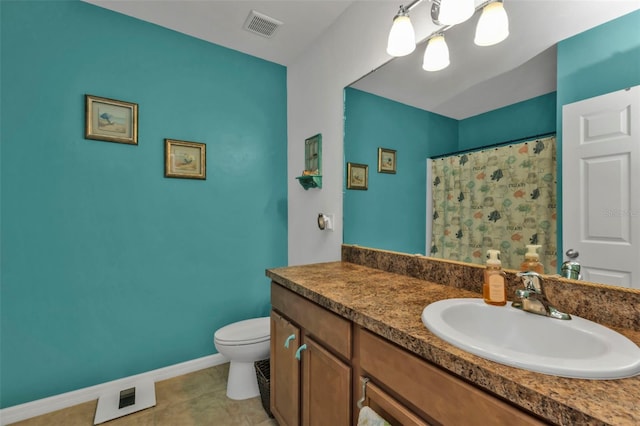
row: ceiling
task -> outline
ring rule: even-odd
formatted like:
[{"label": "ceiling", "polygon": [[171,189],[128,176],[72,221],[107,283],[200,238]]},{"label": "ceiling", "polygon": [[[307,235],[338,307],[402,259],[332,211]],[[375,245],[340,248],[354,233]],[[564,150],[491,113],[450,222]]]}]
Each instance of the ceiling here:
[{"label": "ceiling", "polygon": [[[83,0],[89,3],[149,22],[204,40],[286,66],[294,63],[297,57],[311,46],[328,28],[353,2],[342,0],[286,0],[282,1],[260,0],[234,0],[230,1],[208,0]],[[254,34],[242,28],[252,9],[284,23],[270,39]]]},{"label": "ceiling", "polygon": [[[476,47],[472,41],[479,12],[468,21],[446,31],[445,36],[450,51],[451,65],[442,71],[430,73],[421,69],[424,39],[412,55],[393,60],[352,85],[356,88],[453,118],[460,119],[554,91],[556,82],[556,62],[555,45],[559,41],[640,8],[640,0],[504,0],[510,23],[510,36],[502,43],[489,47]],[[287,66],[293,64],[341,15],[354,1],[334,0],[245,1],[185,0],[84,0],[87,2],[267,60]],[[270,39],[243,30],[243,24],[252,9],[284,23]],[[438,28],[428,19],[430,2],[424,1],[410,12],[418,37],[425,38]],[[394,11],[401,4],[410,2],[399,0],[365,0],[390,3]]]}]

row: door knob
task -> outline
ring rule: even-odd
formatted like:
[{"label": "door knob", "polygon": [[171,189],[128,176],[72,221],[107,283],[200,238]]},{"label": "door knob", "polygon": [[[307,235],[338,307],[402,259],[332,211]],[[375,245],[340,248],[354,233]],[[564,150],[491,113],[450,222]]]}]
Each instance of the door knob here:
[{"label": "door knob", "polygon": [[565,254],[567,254],[565,255],[571,259],[574,259],[578,257],[579,256],[579,252],[573,249],[568,249]]}]

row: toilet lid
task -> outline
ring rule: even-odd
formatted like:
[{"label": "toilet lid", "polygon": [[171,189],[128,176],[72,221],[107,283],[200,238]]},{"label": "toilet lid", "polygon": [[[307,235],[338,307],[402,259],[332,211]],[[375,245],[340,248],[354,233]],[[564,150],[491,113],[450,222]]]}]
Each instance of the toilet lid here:
[{"label": "toilet lid", "polygon": [[217,330],[214,335],[214,339],[221,343],[226,343],[240,345],[263,342],[270,339],[270,317],[257,318],[245,320],[233,323],[223,327]]}]

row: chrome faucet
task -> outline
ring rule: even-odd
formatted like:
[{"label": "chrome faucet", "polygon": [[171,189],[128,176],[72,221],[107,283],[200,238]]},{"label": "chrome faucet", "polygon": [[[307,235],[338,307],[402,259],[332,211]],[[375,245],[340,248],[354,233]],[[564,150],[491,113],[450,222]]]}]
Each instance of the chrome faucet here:
[{"label": "chrome faucet", "polygon": [[572,249],[568,249],[565,254],[570,259],[562,263],[561,270],[561,276],[571,279],[581,279],[580,271],[581,267],[577,259],[579,255],[579,252]]},{"label": "chrome faucet", "polygon": [[518,272],[517,276],[521,277],[525,288],[516,290],[516,296],[522,300],[512,302],[512,307],[524,310],[525,311],[558,319],[567,320],[572,319],[569,314],[561,312],[550,304],[545,294],[542,277],[534,271]]}]

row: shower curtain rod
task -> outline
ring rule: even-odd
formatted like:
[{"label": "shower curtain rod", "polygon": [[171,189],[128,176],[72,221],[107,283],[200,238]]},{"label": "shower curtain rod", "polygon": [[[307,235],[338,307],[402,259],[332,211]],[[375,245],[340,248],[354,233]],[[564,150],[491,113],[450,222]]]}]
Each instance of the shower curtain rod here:
[{"label": "shower curtain rod", "polygon": [[457,156],[469,153],[478,152],[487,150],[519,142],[524,142],[534,140],[539,138],[551,136],[556,134],[556,132],[550,132],[546,133],[530,136],[524,137],[502,142],[492,145],[488,145],[484,147],[476,148],[449,153],[431,157],[429,157],[433,160],[440,159],[451,156]]}]

